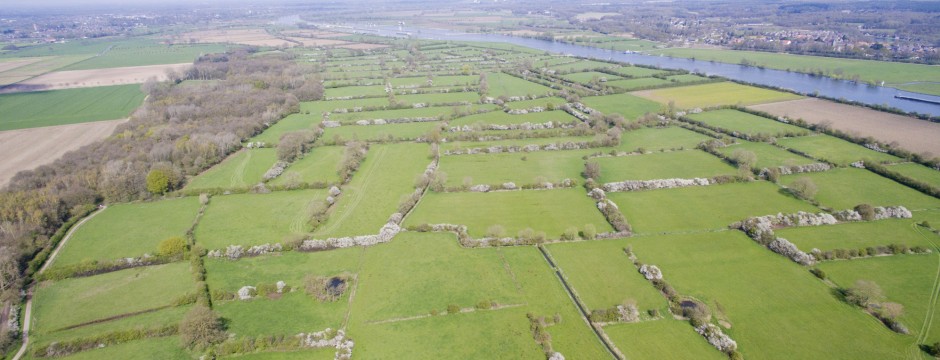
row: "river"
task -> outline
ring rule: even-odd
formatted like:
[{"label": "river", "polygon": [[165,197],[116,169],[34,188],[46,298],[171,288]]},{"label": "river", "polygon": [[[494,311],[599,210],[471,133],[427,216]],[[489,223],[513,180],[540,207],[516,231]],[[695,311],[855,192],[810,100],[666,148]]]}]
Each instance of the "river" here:
[{"label": "river", "polygon": [[734,80],[786,89],[804,94],[815,94],[832,98],[839,98],[872,105],[884,105],[900,109],[904,111],[940,116],[940,104],[894,98],[897,95],[906,96],[940,102],[940,97],[903,91],[894,88],[859,84],[848,81],[800,73],[700,60],[621,52],[573,44],[495,34],[460,33],[446,30],[423,28],[359,27],[352,29],[377,35],[402,37],[404,32],[414,38],[433,40],[500,42],[518,45],[560,54],[568,54],[588,58],[654,66],[664,68],[681,69],[707,75],[716,75]]}]

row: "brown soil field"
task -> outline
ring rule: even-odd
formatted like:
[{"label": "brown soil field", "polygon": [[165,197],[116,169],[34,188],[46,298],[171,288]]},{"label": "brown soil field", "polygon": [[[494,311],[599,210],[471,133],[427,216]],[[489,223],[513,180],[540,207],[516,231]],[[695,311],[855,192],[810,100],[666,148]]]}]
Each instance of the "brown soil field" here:
[{"label": "brown soil field", "polygon": [[350,42],[338,40],[326,39],[321,39],[303,38],[291,37],[290,40],[299,42],[303,44],[303,46],[308,47],[333,46],[350,44]]},{"label": "brown soil field", "polygon": [[83,70],[63,71],[52,72],[37,76],[0,89],[0,93],[20,92],[59,89],[143,83],[148,79],[153,77],[160,81],[166,80],[166,71],[171,69],[182,72],[193,64],[187,63],[173,64]]},{"label": "brown soil field", "polygon": [[0,160],[0,187],[5,186],[16,173],[50,163],[57,159],[67,152],[71,151],[111,135],[119,124],[124,123],[126,119],[103,121],[47,127],[5,131],[0,131],[0,154],[5,154]]},{"label": "brown soil field", "polygon": [[264,29],[233,29],[231,30],[213,30],[199,31],[182,34],[179,41],[183,43],[190,42],[190,40],[201,43],[229,43],[259,46],[279,46],[286,43],[292,45],[288,42],[267,33]]},{"label": "brown soil field", "polygon": [[384,48],[388,47],[388,45],[377,44],[361,43],[351,43],[353,44],[341,45],[336,47],[355,50],[370,50]]},{"label": "brown soil field", "polygon": [[32,58],[27,58],[14,60],[4,61],[0,61],[0,72],[4,72],[10,70],[33,63],[43,60],[45,58],[39,57]]},{"label": "brown soil field", "polygon": [[940,155],[940,123],[934,123],[909,117],[882,112],[862,107],[847,105],[819,99],[808,98],[804,99],[750,106],[750,108],[793,119],[801,118],[807,122],[816,124],[829,121],[834,129],[838,129],[854,135],[869,136],[884,142],[891,142],[896,141],[902,148],[919,153],[928,152],[934,155]]}]

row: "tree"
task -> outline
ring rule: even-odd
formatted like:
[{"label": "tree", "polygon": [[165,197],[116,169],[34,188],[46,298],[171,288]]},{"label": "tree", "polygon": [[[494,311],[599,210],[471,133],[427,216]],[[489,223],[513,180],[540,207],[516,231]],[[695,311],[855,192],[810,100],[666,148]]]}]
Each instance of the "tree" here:
[{"label": "tree", "polygon": [[178,236],[176,237],[172,237],[162,240],[158,246],[158,254],[162,256],[172,256],[176,255],[181,254],[186,250],[186,243],[184,239]]},{"label": "tree", "polygon": [[810,178],[806,177],[802,177],[795,180],[789,187],[792,193],[797,196],[803,199],[808,200],[812,200],[815,196],[818,190],[816,185]]},{"label": "tree", "polygon": [[884,299],[883,293],[880,287],[874,281],[858,280],[853,288],[847,289],[845,297],[848,302],[863,307],[882,302]]},{"label": "tree", "polygon": [[585,163],[585,170],[583,174],[585,178],[598,179],[601,174],[600,164],[594,161],[590,161]]},{"label": "tree", "polygon": [[488,94],[489,90],[488,82],[486,73],[481,73],[479,79],[479,92],[478,90],[479,95],[484,96]]},{"label": "tree", "polygon": [[157,195],[161,195],[165,193],[169,190],[169,186],[170,178],[165,170],[158,169],[154,169],[149,172],[146,178],[147,190],[152,193]]},{"label": "tree", "polygon": [[854,210],[859,213],[862,219],[866,221],[870,221],[875,219],[875,214],[873,205],[868,204],[860,204],[855,207]]},{"label": "tree", "polygon": [[741,149],[737,149],[732,152],[731,157],[735,162],[738,166],[750,168],[756,164],[757,160],[757,156],[754,152]]},{"label": "tree", "polygon": [[597,233],[596,227],[592,224],[586,224],[583,229],[582,234],[583,238],[587,240],[592,240],[596,237]]},{"label": "tree", "polygon": [[898,303],[889,302],[881,303],[881,310],[879,311],[882,317],[893,320],[903,315],[904,309],[903,305]]},{"label": "tree", "polygon": [[217,314],[206,306],[202,305],[196,305],[188,312],[180,324],[179,330],[180,336],[183,346],[190,349],[201,350],[215,344],[223,342],[227,337],[222,320]]}]

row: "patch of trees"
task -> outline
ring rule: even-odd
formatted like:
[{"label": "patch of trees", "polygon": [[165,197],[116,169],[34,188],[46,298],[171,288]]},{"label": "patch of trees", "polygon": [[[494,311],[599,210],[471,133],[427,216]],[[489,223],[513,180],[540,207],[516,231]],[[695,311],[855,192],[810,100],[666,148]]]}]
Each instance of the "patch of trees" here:
[{"label": "patch of trees", "polygon": [[[87,207],[102,201],[111,202],[147,199],[179,188],[187,177],[201,172],[241,147],[241,141],[254,135],[288,114],[299,110],[299,101],[322,99],[323,89],[318,76],[313,74],[313,69],[299,64],[288,55],[254,56],[247,50],[236,50],[232,52],[202,56],[188,72],[161,84],[150,80],[141,87],[149,96],[126,124],[120,125],[112,136],[67,154],[54,163],[17,174],[0,196],[0,298],[15,299],[26,275],[38,269],[60,236],[56,231],[87,212]],[[182,81],[192,79],[221,80],[190,86],[176,86]]]}]

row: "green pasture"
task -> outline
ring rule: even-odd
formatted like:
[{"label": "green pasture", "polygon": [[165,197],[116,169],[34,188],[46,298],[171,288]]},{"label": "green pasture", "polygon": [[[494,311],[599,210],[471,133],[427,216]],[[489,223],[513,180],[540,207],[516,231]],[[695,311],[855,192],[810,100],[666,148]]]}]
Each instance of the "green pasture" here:
[{"label": "green pasture", "polygon": [[339,176],[338,170],[343,158],[345,151],[345,147],[339,146],[320,146],[314,148],[305,154],[303,158],[296,160],[289,166],[285,170],[283,174],[270,182],[274,185],[287,185],[294,181],[299,179],[300,182],[310,184],[319,182],[330,183],[337,183],[341,180]]},{"label": "green pasture", "polygon": [[[498,185],[508,182],[513,182],[518,186],[548,181],[554,183],[560,183],[563,179],[581,180],[580,174],[584,169],[584,157],[594,152],[590,150],[573,150],[571,151],[542,151],[526,153],[521,152],[513,153],[483,154],[447,156],[442,157],[440,161],[439,173],[443,172],[446,177],[446,186],[459,186],[466,183],[473,185],[481,184]],[[540,181],[535,180],[540,177],[545,178]]]},{"label": "green pasture", "polygon": [[644,127],[636,130],[624,131],[621,136],[621,144],[616,148],[619,150],[632,152],[641,149],[645,152],[650,151],[685,149],[692,149],[702,142],[712,138],[680,127],[648,128]]},{"label": "green pasture", "polygon": [[782,136],[798,136],[810,134],[810,131],[796,126],[783,123],[737,110],[729,109],[722,109],[695,114],[691,114],[687,116],[694,120],[713,126],[747,135],[754,136],[760,134],[764,134],[777,137]]},{"label": "green pasture", "polygon": [[697,359],[713,359],[717,360],[726,359],[727,357],[710,345],[702,336],[695,332],[694,328],[686,321],[667,318],[636,323],[627,323],[605,326],[604,331],[625,355],[632,359],[665,359],[679,360],[692,358]]},{"label": "green pasture", "polygon": [[606,114],[618,114],[622,116],[627,120],[633,120],[647,113],[656,113],[661,110],[661,105],[645,99],[628,94],[617,94],[611,95],[585,97],[580,101],[585,105]]},{"label": "green pasture", "polygon": [[435,128],[440,126],[442,122],[433,121],[429,122],[415,122],[380,125],[347,125],[331,128],[327,128],[321,138],[321,142],[324,140],[334,140],[338,139],[347,140],[380,141],[394,139],[415,139],[426,134]]},{"label": "green pasture", "polygon": [[793,153],[770,144],[761,142],[751,142],[740,139],[739,143],[718,149],[723,155],[731,157],[736,150],[749,151],[755,154],[757,160],[753,167],[759,169],[782,166],[804,165],[817,162],[812,159]]},{"label": "green pasture", "polygon": [[760,88],[729,82],[707,84],[651,90],[634,94],[663,104],[674,103],[676,107],[688,109],[695,108],[701,108],[722,105],[750,105],[798,99],[802,97],[793,94]]},{"label": "green pasture", "polygon": [[830,162],[841,165],[847,165],[850,163],[861,160],[873,160],[881,163],[888,162],[895,162],[902,161],[898,158],[888,154],[878,152],[850,142],[827,135],[819,135],[780,139],[777,143],[786,148],[791,148],[808,154],[814,157]]},{"label": "green pasture", "polygon": [[142,103],[144,96],[137,84],[86,88],[40,91],[35,92],[0,94],[0,113],[5,114],[0,120],[0,131],[80,123],[104,120],[112,120],[126,118]]},{"label": "green pasture", "polygon": [[556,122],[564,124],[579,122],[578,119],[563,111],[557,110],[514,115],[501,111],[496,111],[457,118],[448,122],[448,126],[464,126],[487,125],[491,124],[500,125],[504,125],[528,123],[535,123]]},{"label": "green pasture", "polygon": [[241,150],[231,155],[220,163],[191,179],[185,188],[186,190],[199,189],[242,189],[249,188],[262,181],[263,176],[277,160],[275,148],[261,148],[259,149],[247,149]]},{"label": "green pasture", "polygon": [[617,76],[599,72],[593,71],[588,71],[586,72],[581,72],[565,75],[559,76],[562,78],[569,81],[579,83],[585,84],[589,83],[593,81],[601,81],[601,79],[605,79],[607,81],[619,80],[621,78]]},{"label": "green pasture", "polygon": [[778,237],[782,237],[797,245],[802,251],[809,252],[815,248],[825,251],[836,249],[857,249],[897,244],[912,247],[916,246],[931,247],[931,243],[926,241],[920,230],[912,226],[914,222],[910,219],[887,219],[877,221],[850,223],[826,226],[797,227],[781,229],[775,231]]},{"label": "green pasture", "polygon": [[605,83],[605,85],[618,88],[629,91],[633,90],[656,87],[671,83],[668,80],[652,77],[647,78],[632,78],[620,80],[609,81]]},{"label": "green pasture", "polygon": [[892,171],[897,172],[903,175],[925,183],[933,185],[935,187],[940,187],[940,171],[915,163],[902,163],[888,166],[888,169]]},{"label": "green pasture", "polygon": [[554,90],[545,86],[532,82],[504,73],[487,73],[487,82],[489,89],[487,95],[492,97],[507,96],[507,97],[536,95],[537,96],[545,95]]},{"label": "green pasture", "polygon": [[247,246],[282,242],[304,235],[310,231],[309,221],[312,208],[316,203],[326,198],[326,190],[299,190],[274,192],[267,194],[243,194],[215,196],[211,199],[209,206],[196,228],[195,237],[198,244],[208,249],[223,249],[229,245],[243,245]]},{"label": "green pasture", "polygon": [[940,208],[940,200],[929,196],[866,170],[853,168],[843,168],[824,172],[790,175],[781,177],[780,183],[788,186],[798,178],[807,177],[814,183],[818,190],[815,199],[822,205],[827,206],[835,210],[841,210],[853,208],[857,205],[865,203],[875,206],[891,206],[902,205],[911,210]]},{"label": "green pasture", "polygon": [[537,145],[542,146],[550,144],[561,144],[569,142],[577,143],[582,142],[589,142],[594,140],[594,136],[571,136],[567,137],[556,137],[534,138],[515,139],[507,138],[503,140],[467,141],[451,140],[440,145],[440,151],[463,149],[486,148],[496,146],[516,146]]},{"label": "green pasture", "polygon": [[261,133],[248,140],[250,142],[263,142],[270,146],[274,146],[278,144],[281,136],[286,133],[296,131],[308,129],[313,131],[322,119],[321,114],[302,114],[298,113],[289,115],[270,126]]},{"label": "green pasture", "polygon": [[732,175],[736,173],[736,169],[719,158],[703,151],[697,150],[689,150],[614,157],[601,157],[590,160],[600,164],[600,177],[596,180],[601,183],[605,183],[629,180],[646,180],[680,178],[686,179],[693,178],[710,178],[721,175]]}]

